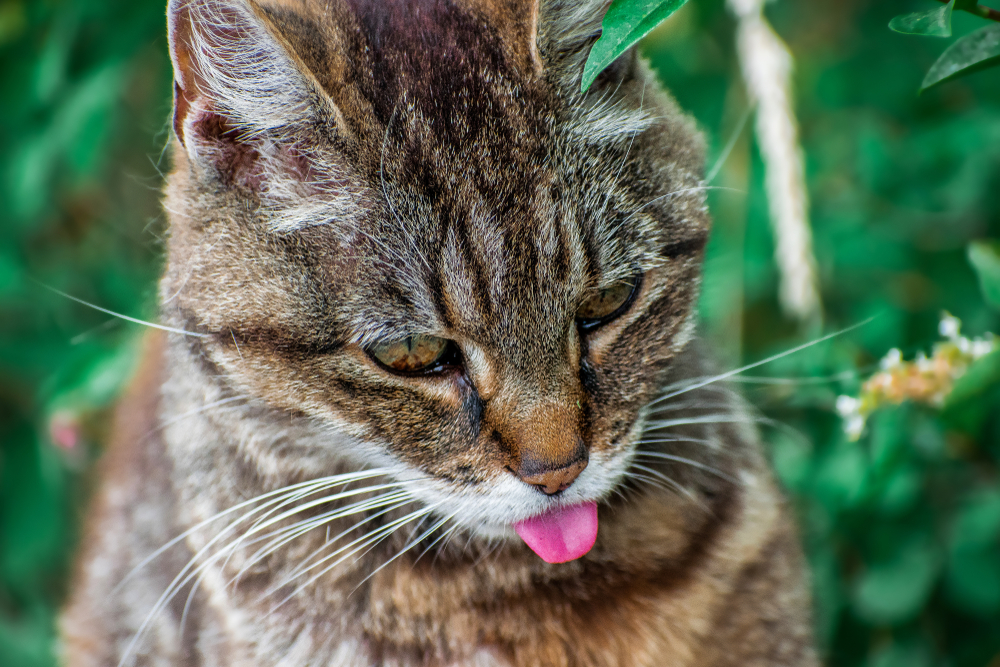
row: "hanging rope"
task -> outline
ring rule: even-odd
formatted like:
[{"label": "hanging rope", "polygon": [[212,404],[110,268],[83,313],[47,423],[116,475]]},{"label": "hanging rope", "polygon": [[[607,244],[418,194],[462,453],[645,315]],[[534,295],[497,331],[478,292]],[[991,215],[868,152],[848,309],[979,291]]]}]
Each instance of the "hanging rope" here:
[{"label": "hanging rope", "polygon": [[791,54],[763,16],[764,0],[728,0],[729,9],[738,18],[737,47],[743,78],[752,104],[756,105],[756,130],[759,148],[766,169],[765,182],[775,243],[775,259],[780,275],[779,302],[786,313],[804,323],[819,323],[822,311],[811,231],[808,218],[808,205],[801,148],[798,139],[798,130],[790,93]]}]

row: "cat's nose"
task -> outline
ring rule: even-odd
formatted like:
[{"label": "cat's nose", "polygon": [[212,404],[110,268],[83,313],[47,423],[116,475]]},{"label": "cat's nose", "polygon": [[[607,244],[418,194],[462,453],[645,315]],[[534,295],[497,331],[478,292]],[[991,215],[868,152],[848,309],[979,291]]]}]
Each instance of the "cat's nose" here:
[{"label": "cat's nose", "polygon": [[587,449],[580,438],[576,437],[575,447],[561,456],[553,457],[530,450],[523,452],[518,466],[513,469],[516,476],[527,484],[534,486],[549,496],[562,492],[572,484],[588,465],[589,458]]},{"label": "cat's nose", "polygon": [[500,423],[493,433],[503,466],[518,479],[548,495],[558,494],[570,486],[588,466],[589,449],[582,436],[580,424],[581,420],[579,401],[569,398],[542,400],[526,409],[522,407],[514,414],[503,414],[496,403],[488,407],[487,418]]}]

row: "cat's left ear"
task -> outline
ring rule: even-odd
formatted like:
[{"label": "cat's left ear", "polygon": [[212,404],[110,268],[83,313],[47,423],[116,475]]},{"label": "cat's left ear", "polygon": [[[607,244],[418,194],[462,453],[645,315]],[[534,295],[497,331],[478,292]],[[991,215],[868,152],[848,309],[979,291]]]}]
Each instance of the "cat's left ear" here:
[{"label": "cat's left ear", "polygon": [[253,0],[170,0],[168,7],[168,27],[171,57],[175,75],[174,131],[191,156],[198,157],[198,142],[211,141],[211,128],[202,127],[206,114],[216,118],[240,138],[267,137],[271,140],[299,143],[307,135],[325,127],[332,129],[338,125],[339,112],[310,72]]},{"label": "cat's left ear", "polygon": [[523,71],[541,75],[545,66],[539,51],[538,35],[541,6],[547,0],[470,0],[470,4],[476,9],[486,15],[490,24],[500,29],[498,31],[507,45],[508,50]]},{"label": "cat's left ear", "polygon": [[[612,0],[523,0],[528,3],[537,5],[536,32],[536,48],[551,78],[559,83],[569,95],[578,95],[586,61],[592,47],[602,33],[602,22]],[[590,89],[595,96],[605,95],[608,90],[616,91],[626,82],[634,77],[637,63],[637,49],[633,46],[602,71]]]}]

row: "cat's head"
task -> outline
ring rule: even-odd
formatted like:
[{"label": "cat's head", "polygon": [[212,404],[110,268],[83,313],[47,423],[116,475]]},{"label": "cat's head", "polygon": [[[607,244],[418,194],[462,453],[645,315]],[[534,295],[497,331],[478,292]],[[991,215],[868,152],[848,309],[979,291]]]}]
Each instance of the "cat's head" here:
[{"label": "cat's head", "polygon": [[[606,2],[553,0],[344,0],[325,1],[173,0],[169,8],[171,53],[175,69],[175,162],[166,195],[172,233],[162,293],[167,321],[207,335],[188,342],[228,385],[284,414],[303,415],[330,461],[344,459],[391,467],[415,495],[479,534],[504,534],[511,524],[555,507],[603,499],[619,484],[643,427],[644,407],[655,397],[664,372],[688,343],[708,222],[700,180],[702,153],[697,135],[632,50],[615,62],[585,95],[579,91],[584,60],[599,31]],[[281,459],[291,479],[297,474],[294,456]]]}]

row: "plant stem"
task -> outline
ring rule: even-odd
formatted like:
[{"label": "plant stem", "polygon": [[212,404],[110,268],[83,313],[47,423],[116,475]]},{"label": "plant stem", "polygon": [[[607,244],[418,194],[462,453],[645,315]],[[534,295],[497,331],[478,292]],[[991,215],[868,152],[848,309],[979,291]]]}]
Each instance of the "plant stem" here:
[{"label": "plant stem", "polygon": [[[1000,22],[1000,11],[979,4],[975,4],[970,7],[961,7],[956,4],[955,10],[956,9],[971,13],[985,19]],[[944,4],[948,4],[949,0],[937,0]]]}]

